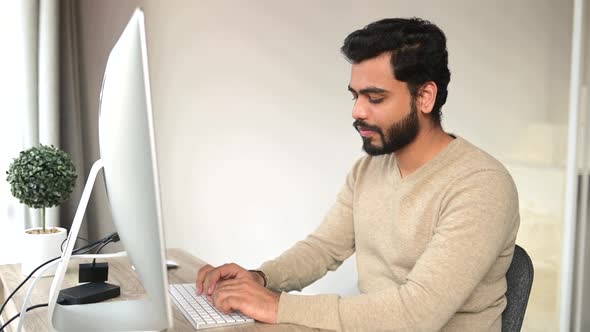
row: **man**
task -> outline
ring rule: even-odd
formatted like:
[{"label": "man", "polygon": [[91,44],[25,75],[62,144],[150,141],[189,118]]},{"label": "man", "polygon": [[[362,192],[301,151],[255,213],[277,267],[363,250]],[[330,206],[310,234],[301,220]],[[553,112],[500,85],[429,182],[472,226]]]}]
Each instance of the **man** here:
[{"label": "man", "polygon": [[[356,130],[360,133],[367,156],[355,163],[333,207],[317,230],[274,260],[264,263],[257,271],[248,271],[234,264],[228,264],[215,268],[206,265],[199,272],[197,282],[198,293],[205,292],[222,311],[239,310],[260,321],[271,323],[291,323],[333,330],[362,331],[501,331],[501,313],[506,305],[506,273],[511,262],[519,221],[518,196],[511,176],[499,162],[463,139],[444,132],[441,125],[441,108],[445,102],[450,75],[447,64],[446,36],[437,26],[421,19],[383,19],[350,34],[341,49],[352,65],[349,89],[355,101],[352,113]],[[356,251],[361,295],[346,297],[331,295],[301,296],[285,292],[301,289],[335,269]]]}]

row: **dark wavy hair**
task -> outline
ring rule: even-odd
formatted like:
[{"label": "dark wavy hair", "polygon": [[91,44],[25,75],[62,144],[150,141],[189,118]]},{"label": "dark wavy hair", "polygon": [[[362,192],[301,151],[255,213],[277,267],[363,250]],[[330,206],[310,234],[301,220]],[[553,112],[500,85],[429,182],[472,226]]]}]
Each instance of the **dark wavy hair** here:
[{"label": "dark wavy hair", "polygon": [[438,91],[431,116],[433,123],[439,126],[441,121],[441,108],[445,104],[447,96],[447,86],[450,80],[450,72],[448,68],[448,53],[446,47],[446,38],[442,30],[429,21],[418,18],[391,18],[377,21],[351,33],[344,41],[341,51],[350,63],[359,63],[367,59],[373,58],[387,52],[391,52],[391,62],[393,74],[396,79],[407,83],[412,97],[416,98],[422,85],[430,81],[435,83]]}]

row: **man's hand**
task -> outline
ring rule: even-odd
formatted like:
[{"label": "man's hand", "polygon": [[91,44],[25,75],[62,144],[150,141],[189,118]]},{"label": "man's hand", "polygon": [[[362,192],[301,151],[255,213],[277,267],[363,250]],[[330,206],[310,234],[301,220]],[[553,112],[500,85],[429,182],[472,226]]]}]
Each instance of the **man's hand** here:
[{"label": "man's hand", "polygon": [[212,301],[215,307],[225,313],[231,312],[232,310],[239,311],[258,321],[269,323],[276,323],[277,319],[280,294],[265,288],[258,282],[251,278],[239,279],[232,279],[219,281],[212,295]]},{"label": "man's hand", "polygon": [[233,310],[241,312],[259,321],[270,323],[276,323],[277,319],[279,298],[280,294],[264,288],[264,279],[258,273],[249,271],[236,264],[230,263],[215,268],[210,265],[206,265],[199,270],[196,285],[198,295],[205,293],[209,299],[213,302],[214,306],[223,312],[228,313]]},{"label": "man's hand", "polygon": [[232,279],[248,279],[253,280],[262,285],[264,285],[264,279],[257,273],[249,271],[234,263],[230,263],[214,268],[210,265],[205,265],[199,270],[197,280],[196,282],[197,294],[200,295],[204,292],[208,296],[212,295],[218,282],[221,280]]}]

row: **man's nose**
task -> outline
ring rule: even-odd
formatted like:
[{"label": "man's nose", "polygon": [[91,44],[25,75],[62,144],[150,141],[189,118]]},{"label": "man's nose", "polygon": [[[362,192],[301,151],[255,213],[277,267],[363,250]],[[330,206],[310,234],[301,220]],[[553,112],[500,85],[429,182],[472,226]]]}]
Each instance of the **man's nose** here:
[{"label": "man's nose", "polygon": [[356,100],[352,111],[352,117],[357,120],[359,119],[364,120],[367,118],[367,112],[366,105],[361,101],[363,100]]}]

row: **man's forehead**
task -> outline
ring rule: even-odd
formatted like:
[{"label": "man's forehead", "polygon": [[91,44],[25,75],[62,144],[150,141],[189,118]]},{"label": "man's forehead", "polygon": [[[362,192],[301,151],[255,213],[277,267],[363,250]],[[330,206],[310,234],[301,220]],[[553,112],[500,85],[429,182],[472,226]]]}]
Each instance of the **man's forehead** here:
[{"label": "man's forehead", "polygon": [[390,62],[389,63],[390,56],[378,56],[352,65],[350,82],[348,86],[357,91],[369,87],[378,87],[389,90],[398,85],[404,83],[395,79]]}]

